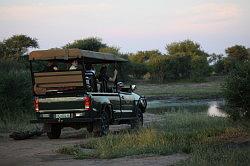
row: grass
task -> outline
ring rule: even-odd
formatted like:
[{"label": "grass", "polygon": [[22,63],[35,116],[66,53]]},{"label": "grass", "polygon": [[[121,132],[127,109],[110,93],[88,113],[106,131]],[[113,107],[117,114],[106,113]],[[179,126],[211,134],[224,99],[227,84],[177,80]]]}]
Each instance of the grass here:
[{"label": "grass", "polygon": [[223,80],[222,78],[211,78],[206,82],[200,83],[184,82],[170,83],[162,84],[142,83],[144,84],[138,83],[137,86],[138,87],[136,91],[137,92],[144,95],[148,97],[156,97],[160,96],[169,97],[182,97],[190,99],[196,99],[217,98],[222,98],[221,85],[221,84]]},{"label": "grass", "polygon": [[12,113],[12,116],[6,116],[6,114],[5,113],[5,117],[1,117],[0,120],[0,132],[2,133],[6,133],[16,131],[27,131],[31,130],[36,129],[36,125],[35,124],[31,124],[30,121],[31,119],[35,119],[35,116],[32,114],[25,113],[19,112],[21,113],[15,113],[17,114]]},{"label": "grass", "polygon": [[[185,153],[190,154],[191,157],[184,163],[179,163],[182,165],[210,165],[214,164],[218,165],[224,163],[236,163],[239,161],[247,164],[250,159],[250,147],[249,143],[245,146],[241,146],[240,143],[232,143],[232,140],[243,138],[249,138],[249,132],[246,127],[232,122],[224,118],[209,117],[204,113],[200,112],[198,113],[182,112],[178,111],[165,114],[164,115],[165,120],[160,123],[152,125],[151,127],[142,129],[136,132],[128,131],[115,135],[109,135],[105,137],[94,139],[83,145],[79,145],[78,150],[73,150],[77,147],[61,147],[66,151],[74,152],[75,157],[79,159],[90,158],[114,158],[133,155],[149,154],[166,155],[176,153]],[[90,148],[95,150],[88,154],[81,150],[81,148]],[[232,145],[235,144],[236,148]]]}]

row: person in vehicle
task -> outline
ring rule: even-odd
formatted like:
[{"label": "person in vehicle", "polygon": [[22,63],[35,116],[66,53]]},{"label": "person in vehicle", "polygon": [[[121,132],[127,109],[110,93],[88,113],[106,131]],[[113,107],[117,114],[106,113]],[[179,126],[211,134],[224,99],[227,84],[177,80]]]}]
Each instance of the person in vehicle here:
[{"label": "person in vehicle", "polygon": [[109,90],[108,84],[106,83],[111,82],[115,82],[115,79],[116,81],[118,71],[115,68],[113,77],[108,76],[107,70],[107,66],[102,66],[100,70],[100,73],[98,77],[98,81],[99,81],[101,85],[100,86],[100,91],[103,92],[108,92]]},{"label": "person in vehicle", "polygon": [[93,68],[92,64],[89,63],[85,65],[85,70],[86,68],[85,72],[86,84],[89,91],[93,91],[96,92],[97,90],[97,83],[95,73],[96,73],[94,68]]},{"label": "person in vehicle", "polygon": [[58,69],[58,68],[55,62],[53,61],[48,61],[47,65],[45,69],[45,71],[51,72],[59,70]]},{"label": "person in vehicle", "polygon": [[71,63],[71,65],[69,69],[70,70],[77,70],[81,69],[77,60],[73,60]]},{"label": "person in vehicle", "polygon": [[92,65],[92,64],[89,63],[85,65],[86,73],[91,73],[96,74],[95,70]]}]

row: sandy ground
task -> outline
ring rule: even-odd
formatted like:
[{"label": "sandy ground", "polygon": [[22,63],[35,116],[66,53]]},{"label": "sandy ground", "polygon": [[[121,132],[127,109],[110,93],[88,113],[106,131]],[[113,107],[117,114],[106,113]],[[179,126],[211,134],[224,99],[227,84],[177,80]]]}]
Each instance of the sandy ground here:
[{"label": "sandy ground", "polygon": [[[0,134],[0,166],[28,166],[32,165],[41,166],[45,165],[48,166],[60,166],[66,165],[69,166],[85,165],[96,166],[100,165],[104,166],[113,165],[142,166],[147,166],[158,165],[162,166],[168,165],[172,165],[180,161],[188,158],[188,155],[182,154],[175,154],[167,156],[136,156],[126,157],[114,159],[94,159],[76,160],[71,156],[58,154],[54,151],[63,145],[69,145],[85,143],[93,138],[86,135],[86,131],[82,130],[77,130],[79,131],[68,129],[64,129],[60,138],[61,139],[53,140],[48,139],[46,135],[44,135],[30,139],[18,141],[8,138],[8,134]],[[152,122],[161,120],[161,116],[147,113],[144,116],[145,126]],[[111,126],[110,129],[113,134],[124,128],[129,128],[129,125],[122,125],[118,126]]]}]

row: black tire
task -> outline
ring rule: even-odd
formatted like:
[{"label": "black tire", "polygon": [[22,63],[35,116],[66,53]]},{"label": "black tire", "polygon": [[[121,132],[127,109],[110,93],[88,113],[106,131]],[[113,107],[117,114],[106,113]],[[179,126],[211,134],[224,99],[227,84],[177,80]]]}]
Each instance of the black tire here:
[{"label": "black tire", "polygon": [[143,114],[140,108],[137,108],[135,113],[136,115],[136,119],[131,122],[131,129],[138,129],[143,126]]},{"label": "black tire", "polygon": [[61,125],[52,124],[51,126],[51,130],[48,132],[47,133],[48,138],[51,139],[58,139],[60,137],[61,133]]},{"label": "black tire", "polygon": [[95,123],[94,122],[93,131],[95,136],[101,136],[99,137],[107,135],[109,132],[109,115],[107,111],[102,111],[100,115],[100,120]]}]

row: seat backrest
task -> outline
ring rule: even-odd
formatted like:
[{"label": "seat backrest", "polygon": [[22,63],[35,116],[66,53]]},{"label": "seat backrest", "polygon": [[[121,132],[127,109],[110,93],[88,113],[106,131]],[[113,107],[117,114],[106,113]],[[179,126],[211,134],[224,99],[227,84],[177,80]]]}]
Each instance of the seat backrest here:
[{"label": "seat backrest", "polygon": [[83,71],[60,71],[58,72],[46,72],[34,73],[34,81],[37,86],[43,88],[54,88],[73,87],[81,87],[85,86],[85,81],[83,81],[83,77],[84,79],[85,77],[82,72]]}]

